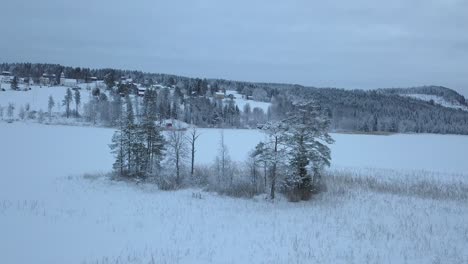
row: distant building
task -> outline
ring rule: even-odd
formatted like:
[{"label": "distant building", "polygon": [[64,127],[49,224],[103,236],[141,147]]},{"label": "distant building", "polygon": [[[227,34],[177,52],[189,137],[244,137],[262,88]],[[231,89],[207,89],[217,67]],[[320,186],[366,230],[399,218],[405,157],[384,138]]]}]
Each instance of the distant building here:
[{"label": "distant building", "polygon": [[0,77],[0,82],[6,83],[10,83],[13,79],[14,77],[11,72],[7,71],[3,71]]},{"label": "distant building", "polygon": [[68,87],[73,88],[77,87],[78,81],[79,80],[73,79],[71,79],[65,78],[65,75],[62,71],[60,78],[60,85]]},{"label": "distant building", "polygon": [[125,76],[122,76],[120,80],[121,82],[121,83],[125,84],[129,84],[133,83],[133,79]]},{"label": "distant building", "polygon": [[138,88],[138,95],[140,96],[144,96],[146,91],[146,87],[140,86]]},{"label": "distant building", "polygon": [[216,92],[214,97],[217,99],[224,99],[225,98],[225,94],[221,92]]},{"label": "distant building", "polygon": [[44,86],[51,85],[55,85],[57,83],[56,80],[56,76],[57,75],[53,74],[44,73],[39,79],[39,84],[42,85],[46,85]]},{"label": "distant building", "polygon": [[43,86],[51,85],[51,76],[49,74],[45,73],[39,78],[39,81],[40,85],[45,85]]}]

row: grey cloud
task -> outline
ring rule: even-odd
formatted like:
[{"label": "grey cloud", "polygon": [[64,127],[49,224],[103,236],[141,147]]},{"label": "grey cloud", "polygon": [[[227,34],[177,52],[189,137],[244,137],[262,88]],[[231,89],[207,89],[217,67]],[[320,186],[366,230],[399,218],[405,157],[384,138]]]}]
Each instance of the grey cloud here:
[{"label": "grey cloud", "polygon": [[238,1],[201,0],[187,1],[154,1],[150,0],[130,1],[93,0],[71,1],[47,0],[39,1],[17,0],[4,3],[1,12],[0,21],[4,28],[0,45],[0,59],[8,61],[25,61],[50,62],[93,67],[115,67],[207,77],[214,77],[256,81],[287,82],[318,86],[332,86],[348,88],[366,88],[408,86],[429,84],[446,85],[468,95],[468,76],[467,72],[468,50],[468,1],[454,0],[409,1],[405,0],[387,1],[360,0],[354,1],[278,1],[274,0]]}]

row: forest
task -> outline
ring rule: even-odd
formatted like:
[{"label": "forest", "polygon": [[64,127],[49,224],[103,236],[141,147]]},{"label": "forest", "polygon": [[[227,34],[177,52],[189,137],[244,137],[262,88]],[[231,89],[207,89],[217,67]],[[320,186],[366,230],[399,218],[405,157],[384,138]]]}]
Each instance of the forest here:
[{"label": "forest", "polygon": [[[202,127],[218,127],[255,128],[257,124],[269,120],[281,120],[291,110],[293,102],[299,98],[315,101],[328,115],[331,120],[330,129],[333,131],[373,133],[377,132],[394,133],[429,133],[452,134],[468,134],[468,111],[446,107],[431,101],[425,101],[404,96],[408,94],[421,94],[438,96],[449,102],[453,102],[463,106],[467,106],[465,98],[453,90],[438,86],[428,86],[405,88],[393,88],[369,90],[307,87],[295,84],[260,83],[215,79],[192,78],[175,75],[113,69],[94,69],[75,67],[68,67],[56,64],[18,63],[2,63],[0,67],[0,71],[10,71],[14,75],[20,77],[29,77],[36,81],[43,74],[55,74],[57,84],[62,72],[69,78],[87,81],[94,77],[105,82],[109,89],[116,86],[119,93],[137,94],[136,85],[120,83],[122,77],[132,79],[133,83],[148,87],[156,83],[176,88],[175,94],[163,89],[155,95],[160,103],[158,115],[162,118],[174,118]],[[250,107],[241,110],[232,102],[212,99],[213,93],[235,90],[245,97],[256,101],[271,102],[269,111]],[[88,104],[88,117],[94,121],[99,117],[114,127],[116,118],[110,115],[107,106],[112,106],[105,93],[96,90],[92,108]],[[104,112],[98,114],[99,108]]]}]

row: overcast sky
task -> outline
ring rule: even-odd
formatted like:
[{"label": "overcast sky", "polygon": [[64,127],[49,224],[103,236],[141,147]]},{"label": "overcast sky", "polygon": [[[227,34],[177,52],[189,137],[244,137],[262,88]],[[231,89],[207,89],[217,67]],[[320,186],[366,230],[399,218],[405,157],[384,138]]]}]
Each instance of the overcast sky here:
[{"label": "overcast sky", "polygon": [[359,88],[404,87],[430,84],[448,86],[468,96],[468,0],[404,0],[382,1],[371,0],[315,1],[236,0],[232,1],[208,0],[173,0],[169,1],[147,0],[124,1],[120,0],[11,0],[1,2],[0,9],[1,38],[0,45],[0,61],[15,62],[43,62],[58,63],[71,66],[110,67],[176,74],[198,77],[222,78],[251,81],[284,82],[323,87]]}]

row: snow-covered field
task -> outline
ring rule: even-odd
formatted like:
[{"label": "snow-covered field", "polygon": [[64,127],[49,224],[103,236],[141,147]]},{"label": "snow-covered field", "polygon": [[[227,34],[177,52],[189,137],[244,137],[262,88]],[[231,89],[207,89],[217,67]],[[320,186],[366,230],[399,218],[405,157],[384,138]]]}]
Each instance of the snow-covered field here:
[{"label": "snow-covered field", "polygon": [[[24,107],[29,103],[31,110],[41,110],[46,112],[48,109],[48,100],[49,96],[52,96],[55,102],[53,112],[63,112],[64,108],[62,105],[62,101],[68,88],[64,86],[56,86],[50,87],[33,85],[29,91],[14,91],[10,89],[9,84],[3,83],[0,85],[7,90],[5,91],[0,91],[0,107],[6,108],[9,103],[13,103],[16,109],[15,112],[15,116],[17,116],[20,107]],[[233,94],[235,97],[234,101],[240,110],[243,111],[245,105],[249,104],[252,109],[256,107],[261,108],[266,113],[271,104],[266,102],[262,102],[244,99],[241,95],[234,91],[227,91],[227,94]],[[90,94],[90,90],[87,88],[93,88],[93,84],[80,84],[82,105],[88,102]],[[226,103],[229,99],[225,99]],[[24,88],[22,85],[20,88]]]},{"label": "snow-covered field", "polygon": [[251,110],[257,107],[261,109],[266,113],[267,113],[269,106],[270,108],[271,103],[265,102],[256,101],[252,100],[248,100],[242,97],[243,96],[235,91],[228,90],[226,93],[227,95],[231,95],[231,94],[235,97],[234,101],[235,99],[236,104],[241,111],[243,111],[245,105],[248,104],[250,105]]},{"label": "snow-covered field", "polygon": [[[468,263],[468,208],[467,201],[454,199],[440,200],[381,193],[361,189],[331,186],[328,192],[309,202],[289,203],[283,200],[271,203],[259,198],[253,200],[229,198],[201,192],[202,199],[192,197],[200,190],[186,190],[171,192],[160,191],[149,185],[136,185],[120,182],[111,182],[101,177],[82,176],[86,173],[108,172],[113,161],[108,149],[113,129],[85,127],[51,126],[35,124],[0,122],[0,263]],[[392,169],[405,171],[422,169],[449,172],[465,182],[468,165],[463,154],[468,146],[468,136],[403,135],[385,136],[333,135],[336,140],[333,150],[334,166],[363,170],[367,167]],[[243,130],[225,130],[225,141],[234,160],[242,161],[251,147],[264,136],[255,131]],[[220,130],[203,129],[199,142],[198,162],[210,162],[214,159]],[[445,174],[429,174],[443,178]],[[376,169],[369,172],[386,172]]]},{"label": "snow-covered field", "polygon": [[[13,103],[16,109],[15,112],[17,115],[19,107],[25,107],[26,104],[29,104],[32,110],[40,111],[39,110],[47,111],[48,107],[48,100],[49,96],[52,96],[55,102],[55,106],[52,112],[61,112],[65,110],[62,105],[62,101],[66,93],[67,87],[59,86],[51,87],[41,86],[31,86],[31,90],[27,91],[14,91],[8,88],[5,92],[0,92],[0,106],[7,108],[9,103]],[[89,91],[85,89],[81,89],[81,94],[82,102],[84,103],[88,101],[89,97]],[[1,84],[4,86],[7,84]]]}]

